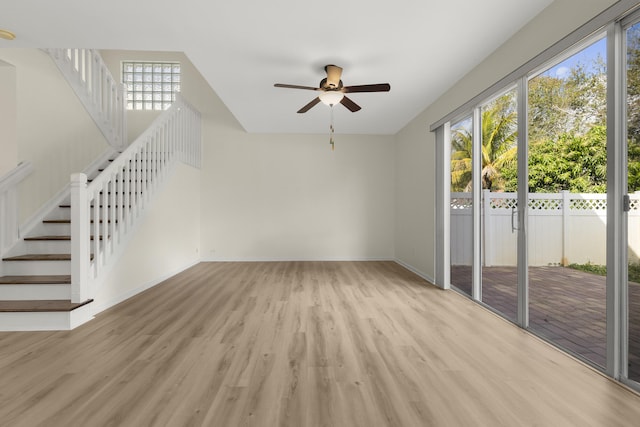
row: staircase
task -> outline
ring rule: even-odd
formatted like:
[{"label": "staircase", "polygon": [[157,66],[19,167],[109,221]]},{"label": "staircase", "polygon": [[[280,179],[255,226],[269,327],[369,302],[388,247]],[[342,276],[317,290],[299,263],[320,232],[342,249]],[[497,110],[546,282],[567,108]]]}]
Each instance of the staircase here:
[{"label": "staircase", "polygon": [[[13,250],[15,254],[2,258],[4,276],[0,276],[0,324],[3,330],[68,330],[92,318],[90,303],[94,300],[88,299],[78,302],[71,302],[71,213],[70,194],[66,194],[60,203],[51,209],[44,218]],[[111,158],[92,174],[96,176],[110,164]],[[98,236],[99,241],[103,241],[103,236]],[[89,238],[94,241],[94,235]]]},{"label": "staircase", "polygon": [[[126,128],[122,87],[115,83],[97,51],[80,49],[49,50],[53,59],[113,148],[90,166],[86,172],[73,174],[69,185],[40,212],[37,224],[18,226],[16,186],[31,170],[28,164],[22,164],[0,179],[0,284],[0,331],[55,330],[69,330],[88,321],[96,314],[92,302],[107,274],[114,267],[140,221],[149,202],[166,179],[177,160],[200,169],[201,155],[201,114],[178,94],[171,107],[158,116],[151,126],[125,148]],[[19,240],[19,234],[27,236]]]}]

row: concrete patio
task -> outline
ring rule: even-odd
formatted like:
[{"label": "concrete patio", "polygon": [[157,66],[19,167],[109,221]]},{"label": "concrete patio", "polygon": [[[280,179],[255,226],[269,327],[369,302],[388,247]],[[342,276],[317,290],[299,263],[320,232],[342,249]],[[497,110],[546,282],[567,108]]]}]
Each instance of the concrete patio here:
[{"label": "concrete patio", "polygon": [[[600,366],[605,367],[606,337],[605,277],[563,267],[529,267],[530,329],[559,346]],[[483,302],[495,309],[511,320],[516,318],[517,298],[516,294],[517,272],[516,267],[483,267]],[[629,283],[629,378],[640,382],[640,284]],[[466,294],[471,294],[471,266],[453,266],[451,270],[451,284]]]}]

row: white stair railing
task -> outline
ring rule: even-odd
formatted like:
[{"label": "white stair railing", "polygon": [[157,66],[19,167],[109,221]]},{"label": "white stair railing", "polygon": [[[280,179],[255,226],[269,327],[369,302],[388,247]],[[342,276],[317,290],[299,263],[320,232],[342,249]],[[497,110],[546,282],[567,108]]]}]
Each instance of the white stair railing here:
[{"label": "white stair railing", "polygon": [[97,50],[89,49],[46,49],[83,104],[86,109],[111,146],[119,151],[125,148],[127,141],[125,91],[124,86],[115,80]]},{"label": "white stair railing", "polygon": [[174,163],[178,160],[199,168],[201,163],[201,136],[200,113],[178,96],[172,107],[163,112],[145,132],[139,137],[98,176],[88,185],[86,175],[81,173],[72,175],[71,190],[71,265],[72,301],[81,302],[91,298],[101,276],[123,246],[148,202]]},{"label": "white stair railing", "polygon": [[17,185],[34,170],[31,162],[23,162],[0,178],[0,260],[7,252],[19,239],[19,215],[17,191]]}]

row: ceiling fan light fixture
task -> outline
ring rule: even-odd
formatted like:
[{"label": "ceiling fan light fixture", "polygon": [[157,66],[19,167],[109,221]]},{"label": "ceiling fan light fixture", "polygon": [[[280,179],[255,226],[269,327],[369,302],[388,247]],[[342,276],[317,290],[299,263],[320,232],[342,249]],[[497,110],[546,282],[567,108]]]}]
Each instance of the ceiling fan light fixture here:
[{"label": "ceiling fan light fixture", "polygon": [[343,99],[344,95],[345,94],[339,91],[325,91],[319,95],[319,100],[326,105],[331,106],[338,104]]}]

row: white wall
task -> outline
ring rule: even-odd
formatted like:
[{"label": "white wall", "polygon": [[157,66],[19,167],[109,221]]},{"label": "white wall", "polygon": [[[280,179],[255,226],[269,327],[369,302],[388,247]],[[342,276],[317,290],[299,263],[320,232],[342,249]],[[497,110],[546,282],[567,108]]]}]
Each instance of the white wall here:
[{"label": "white wall", "polygon": [[17,161],[31,161],[35,171],[20,184],[19,189],[21,224],[56,194],[69,182],[71,173],[80,172],[108,148],[106,141],[48,55],[42,51],[35,49],[0,49],[0,59],[14,66],[16,71],[17,91]]},{"label": "white wall", "polygon": [[208,167],[203,171],[203,215],[211,219],[203,221],[203,257],[214,260],[262,260],[393,259],[393,219],[394,211],[393,138],[386,136],[336,136],[336,151],[331,151],[327,135],[250,135],[239,132],[232,137],[218,142],[204,152]]},{"label": "white wall", "polygon": [[200,196],[199,191],[200,171],[194,168],[178,162],[173,171],[169,173],[166,180],[146,208],[130,241],[110,272],[102,283],[94,299],[98,312],[168,278],[199,261],[200,255]]},{"label": "white wall", "polygon": [[435,176],[434,172],[435,144],[435,135],[429,131],[429,126],[552,45],[615,2],[611,0],[556,0],[528,24],[418,116],[396,135],[396,215],[395,253],[398,260],[428,278],[435,277]]},{"label": "white wall", "polygon": [[0,163],[0,178],[18,165],[17,154],[17,142],[16,133],[17,126],[16,122],[17,118],[16,75],[16,71],[14,66],[4,61],[0,60]]},{"label": "white wall", "polygon": [[[393,136],[336,135],[336,150],[332,152],[326,135],[247,134],[183,53],[115,51],[101,51],[102,55],[112,72],[118,77],[121,60],[180,61],[182,65],[182,95],[203,113],[203,163],[201,187],[201,255],[204,260],[346,259],[394,259],[394,140]],[[155,113],[129,112],[130,137],[140,133],[154,117]]]}]

